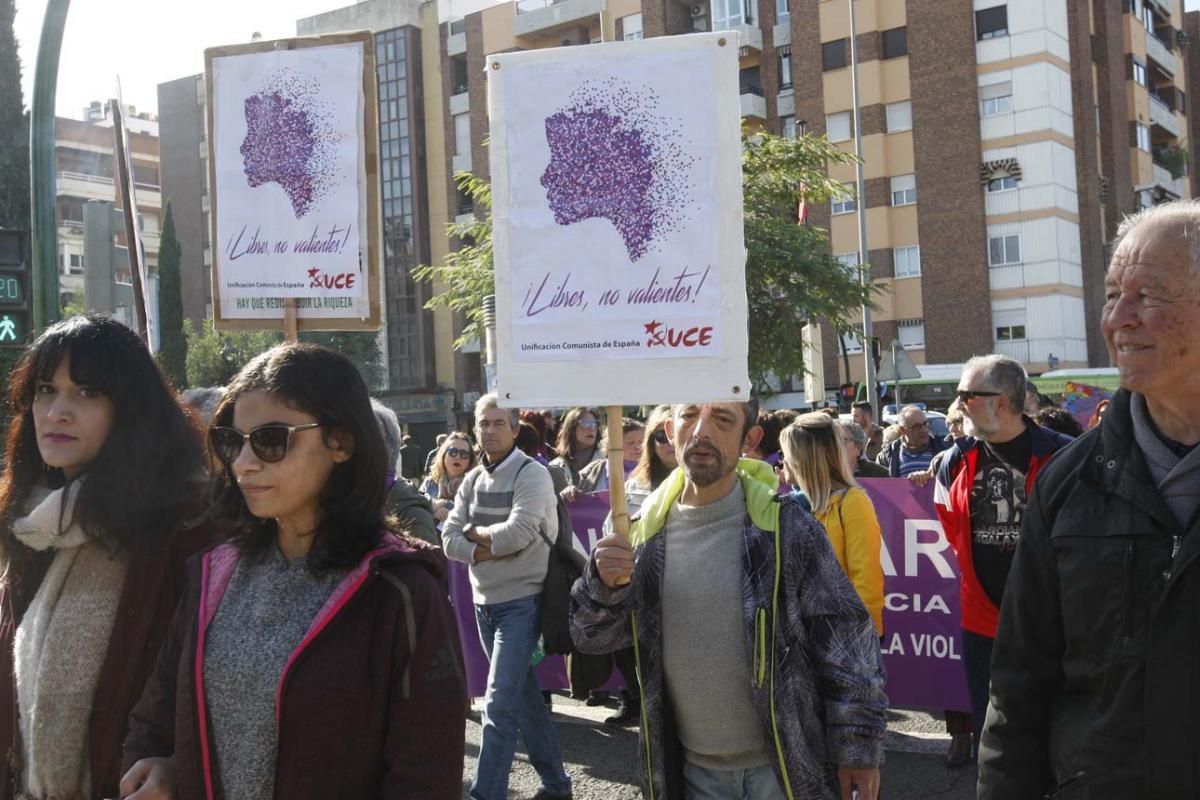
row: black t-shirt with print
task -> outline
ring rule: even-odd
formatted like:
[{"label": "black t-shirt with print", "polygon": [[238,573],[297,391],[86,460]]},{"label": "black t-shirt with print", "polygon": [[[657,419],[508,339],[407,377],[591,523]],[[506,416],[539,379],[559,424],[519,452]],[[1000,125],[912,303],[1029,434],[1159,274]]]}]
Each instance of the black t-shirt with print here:
[{"label": "black t-shirt with print", "polygon": [[1008,442],[995,444],[980,441],[978,449],[978,460],[969,503],[972,534],[972,560],[977,579],[991,600],[999,607],[1014,556],[1026,503],[1026,476],[1032,455],[1032,438],[1028,427],[1023,434]]}]

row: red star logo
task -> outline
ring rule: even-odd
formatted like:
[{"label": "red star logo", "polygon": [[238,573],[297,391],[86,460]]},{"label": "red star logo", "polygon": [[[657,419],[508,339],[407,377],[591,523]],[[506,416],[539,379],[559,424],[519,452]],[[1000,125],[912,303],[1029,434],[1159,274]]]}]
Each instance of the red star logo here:
[{"label": "red star logo", "polygon": [[654,334],[661,323],[657,321],[652,321],[644,326],[647,334]]}]

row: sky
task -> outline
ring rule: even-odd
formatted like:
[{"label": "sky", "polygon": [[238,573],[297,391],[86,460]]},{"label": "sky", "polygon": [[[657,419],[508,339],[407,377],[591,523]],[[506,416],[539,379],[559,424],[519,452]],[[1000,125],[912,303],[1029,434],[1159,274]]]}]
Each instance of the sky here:
[{"label": "sky", "polygon": [[[70,7],[62,48],[56,102],[58,115],[79,118],[90,101],[114,98],[119,75],[124,101],[142,111],[156,111],[157,84],[203,71],[203,52],[207,47],[247,42],[256,31],[268,39],[295,36],[295,20],[352,4],[355,0],[212,0],[194,1],[161,0],[74,0]],[[30,105],[37,50],[47,0],[17,0],[15,31],[19,43],[25,104]],[[438,0],[444,17],[448,12],[458,16],[495,0]]]},{"label": "sky", "polygon": [[[204,48],[248,41],[256,31],[268,39],[295,36],[295,20],[350,4],[353,0],[206,0],[199,2],[152,0],[75,0],[71,7],[64,37],[56,102],[58,115],[79,118],[90,101],[114,97],[119,75],[125,102],[145,111],[156,111],[156,84],[202,72]],[[17,0],[16,34],[19,41],[26,106],[31,102],[36,52],[46,0]],[[459,16],[496,0],[439,0],[443,20],[449,15]],[[1200,0],[1185,0],[1186,10],[1200,10]]]}]

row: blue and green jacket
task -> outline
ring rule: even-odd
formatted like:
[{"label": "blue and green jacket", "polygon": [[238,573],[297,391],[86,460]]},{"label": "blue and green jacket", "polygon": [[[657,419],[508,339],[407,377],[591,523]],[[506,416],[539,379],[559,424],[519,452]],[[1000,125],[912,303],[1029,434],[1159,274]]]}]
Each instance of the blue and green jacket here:
[{"label": "blue and green jacket", "polygon": [[[777,482],[771,466],[745,458],[737,465],[747,504],[742,536],[743,596],[746,644],[752,654],[752,695],[765,735],[775,752],[774,767],[789,800],[838,800],[837,766],[870,767],[882,764],[887,704],[879,642],[868,614],[835,558],[821,525],[792,498],[777,496]],[[630,531],[638,563],[631,584],[614,590],[602,585],[592,560],[572,592],[571,627],[576,648],[585,653],[607,653],[635,646],[643,714],[640,742],[641,780],[648,800],[683,800],[684,751],[678,737],[663,668],[662,578],[665,573],[665,536],[658,536],[684,487],[684,473],[678,469],[646,500]]]}]

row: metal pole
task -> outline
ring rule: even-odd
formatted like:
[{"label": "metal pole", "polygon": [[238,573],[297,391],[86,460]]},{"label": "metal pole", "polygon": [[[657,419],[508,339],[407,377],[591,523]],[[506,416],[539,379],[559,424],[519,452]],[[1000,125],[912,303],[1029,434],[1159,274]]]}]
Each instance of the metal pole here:
[{"label": "metal pole", "polygon": [[[865,288],[869,282],[867,259],[868,246],[864,168],[862,158],[861,113],[857,44],[855,0],[848,0],[850,23],[850,40],[852,79],[852,94],[854,114],[854,137],[856,161],[856,211],[859,230],[858,256],[860,283]],[[865,370],[865,380],[872,409],[872,419],[879,420],[879,398],[876,389],[876,372],[871,343],[873,338],[872,313],[869,305],[865,302],[862,307],[863,329],[863,350]]]},{"label": "metal pole", "polygon": [[34,242],[32,257],[33,291],[33,318],[35,328],[41,329],[57,321],[61,317],[57,260],[55,150],[55,111],[59,61],[64,29],[70,0],[49,0],[43,23],[35,73],[30,125],[32,231]]}]

